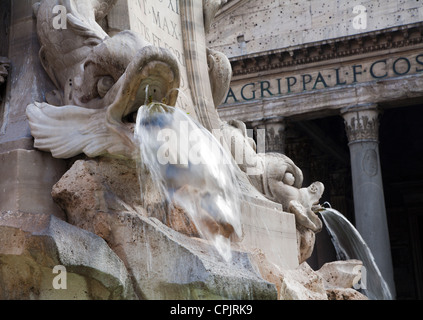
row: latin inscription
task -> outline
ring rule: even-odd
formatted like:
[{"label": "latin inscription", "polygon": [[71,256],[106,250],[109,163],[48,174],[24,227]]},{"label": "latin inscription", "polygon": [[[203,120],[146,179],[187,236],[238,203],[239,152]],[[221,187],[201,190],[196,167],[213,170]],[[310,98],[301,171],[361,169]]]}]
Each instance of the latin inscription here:
[{"label": "latin inscription", "polygon": [[175,0],[137,0],[139,9],[140,7],[143,15],[135,15],[138,27],[139,30],[146,40],[150,42],[153,46],[166,48],[172,52],[178,60],[181,65],[185,66],[185,60],[183,51],[181,26],[180,19],[180,14],[179,1]]},{"label": "latin inscription", "polygon": [[257,100],[277,96],[331,88],[365,82],[372,81],[382,80],[386,78],[401,76],[423,72],[423,54],[418,54],[413,56],[405,57],[385,58],[360,64],[355,64],[320,70],[316,70],[306,73],[293,75],[289,74],[256,82],[245,83],[241,85],[233,85],[229,90],[226,98],[223,104],[228,104],[253,100]]},{"label": "latin inscription", "polygon": [[193,110],[190,90],[188,82],[184,50],[180,7],[179,0],[135,0],[129,2],[130,17],[131,21],[131,28],[141,34],[146,41],[150,42],[153,46],[165,48],[173,54],[179,63],[181,78],[181,82],[180,87],[181,91],[177,102],[177,106],[195,116],[195,111]]}]

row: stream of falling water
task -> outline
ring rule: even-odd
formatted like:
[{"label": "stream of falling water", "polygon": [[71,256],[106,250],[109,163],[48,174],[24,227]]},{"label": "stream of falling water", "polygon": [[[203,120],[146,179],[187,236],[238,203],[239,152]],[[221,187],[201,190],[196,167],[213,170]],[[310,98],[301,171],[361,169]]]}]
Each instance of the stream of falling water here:
[{"label": "stream of falling water", "polygon": [[320,214],[327,229],[330,234],[337,254],[337,258],[341,260],[353,259],[357,259],[362,261],[364,267],[361,272],[362,276],[360,287],[363,291],[365,295],[374,300],[392,300],[393,296],[376,263],[373,254],[360,234],[354,226],[338,211],[331,208],[325,208]]},{"label": "stream of falling water", "polygon": [[156,102],[152,102],[139,107],[134,134],[139,144],[140,157],[139,170],[141,189],[141,197],[146,206],[153,210],[162,210],[169,213],[175,205],[183,209],[191,219],[202,238],[209,240],[220,255],[227,261],[231,261],[231,236],[241,236],[240,209],[242,197],[235,175],[236,165],[215,137],[206,129],[191,118],[187,113],[180,109]]}]

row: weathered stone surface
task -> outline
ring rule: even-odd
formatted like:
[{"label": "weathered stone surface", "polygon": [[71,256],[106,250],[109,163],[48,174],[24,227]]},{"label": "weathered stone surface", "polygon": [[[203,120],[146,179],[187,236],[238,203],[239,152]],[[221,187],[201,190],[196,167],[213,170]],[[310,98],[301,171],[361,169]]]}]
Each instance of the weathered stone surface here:
[{"label": "weathered stone surface", "polygon": [[4,99],[0,109],[0,153],[20,149],[33,150],[33,141],[27,119],[25,115],[26,106],[33,101],[42,99],[46,91],[52,90],[53,85],[44,71],[40,62],[38,52],[40,48],[37,39],[37,35],[34,29],[32,5],[33,1],[19,3],[11,1],[2,1],[0,10],[3,22],[0,28],[0,38],[2,41],[2,56],[7,56],[10,61],[9,74],[7,78],[7,82],[3,86]]},{"label": "weathered stone surface", "polygon": [[361,278],[362,261],[351,259],[353,260],[338,261],[330,262],[323,265],[320,269],[316,271],[316,274],[320,275],[324,280],[325,289],[329,300],[367,300],[367,297],[356,290],[352,288]]},{"label": "weathered stone surface", "polygon": [[47,102],[35,102],[29,104],[26,112],[36,148],[51,152],[55,158],[68,158],[84,153],[91,157],[107,154],[111,154],[131,158],[135,152],[136,144],[134,140],[131,116],[150,98],[156,101],[166,100],[170,106],[176,103],[180,81],[178,61],[169,50],[153,46],[139,34],[128,30],[123,31],[111,37],[99,26],[98,21],[104,18],[117,1],[112,0],[89,2],[62,3],[66,12],[66,28],[56,26],[54,9],[57,4],[55,0],[42,0],[34,8],[37,24],[37,33],[41,47],[39,53],[43,67],[58,89],[45,95]]},{"label": "weathered stone surface", "polygon": [[364,295],[357,291],[351,288],[333,288],[331,289],[327,289],[327,292],[328,300],[368,300],[368,298]]},{"label": "weathered stone surface", "polygon": [[358,282],[361,278],[361,272],[362,262],[358,260],[347,260],[345,261],[338,261],[330,262],[325,264],[316,272],[322,276],[326,281],[326,285],[329,287],[350,288]]},{"label": "weathered stone surface", "polygon": [[262,250],[257,249],[252,252],[252,259],[256,266],[262,277],[276,286],[279,300],[366,300],[369,298],[352,288],[353,284],[361,279],[361,274],[357,271],[361,265],[361,261],[356,260],[342,261],[337,261],[325,264],[320,270],[315,271],[305,262],[294,268],[287,270],[281,270],[279,267],[266,257]]},{"label": "weathered stone surface", "polygon": [[238,245],[249,252],[257,252],[257,250],[263,254],[270,263],[274,264],[282,270],[298,268],[298,254],[296,233],[295,226],[295,219],[293,215],[283,211],[276,206],[272,207],[262,202],[249,199],[249,201],[244,201],[242,205],[242,211],[241,220],[243,231],[243,235]]},{"label": "weathered stone surface", "polygon": [[383,184],[382,169],[380,161],[379,140],[379,119],[380,111],[377,105],[372,103],[354,106],[342,110],[342,115],[345,121],[345,126],[349,143],[350,157],[354,200],[355,226],[368,246],[374,257],[376,263],[391,292],[395,297],[395,291],[394,272],[392,263],[391,248],[388,225]]},{"label": "weathered stone surface", "polygon": [[[101,159],[77,161],[53,188],[52,196],[66,214],[57,213],[65,222],[52,215],[56,212],[45,206],[53,204],[46,192],[56,177],[49,177],[44,185],[42,173],[31,175],[30,167],[22,166],[18,170],[27,169],[26,175],[13,177],[14,183],[24,177],[31,177],[24,184],[36,188],[34,197],[44,200],[42,206],[35,206],[36,216],[30,207],[29,192],[12,194],[10,201],[20,200],[25,206],[10,206],[0,221],[2,250],[1,256],[2,297],[9,298],[142,299],[204,299],[208,298],[271,299],[281,298],[312,299],[320,297],[319,283],[304,266],[294,270],[298,265],[294,214],[282,212],[282,206],[264,198],[265,191],[257,198],[245,200],[243,211],[244,234],[238,243],[233,244],[231,262],[225,261],[210,242],[197,238],[198,232],[180,209],[169,216],[161,207],[164,202],[159,193],[150,193],[147,200],[140,197],[141,189],[135,163],[121,158],[134,158],[133,116],[149,94],[144,92],[147,84],[152,92],[152,100],[159,101],[166,97],[169,105],[176,105],[181,78],[181,88],[189,97],[189,107],[207,130],[219,128],[221,122],[214,107],[223,99],[230,81],[230,65],[224,56],[206,48],[204,31],[208,26],[214,12],[225,1],[215,0],[195,1],[191,0],[175,2],[178,6],[170,8],[156,2],[145,1],[137,3],[137,9],[151,22],[151,30],[161,35],[153,40],[132,31],[122,31],[111,37],[98,25],[117,1],[113,0],[66,3],[68,29],[60,29],[50,24],[57,0],[44,0],[34,6],[40,45],[41,63],[57,90],[37,90],[35,97],[25,96],[29,105],[26,113],[37,148],[51,152],[54,157],[67,158],[83,153],[90,157],[106,154],[118,155],[119,159]],[[299,181],[293,174],[285,175],[285,162],[274,161],[270,171],[272,183],[265,182],[265,188],[282,192],[278,185],[281,181],[295,189],[294,199],[300,200]],[[59,263],[67,268],[71,288],[65,292],[51,289],[51,268]],[[262,248],[270,271],[261,275],[250,251]],[[162,17],[176,23],[174,35],[160,27],[159,14],[151,13],[158,7]],[[307,222],[311,197],[299,204],[307,210],[295,212],[300,223]],[[19,104],[20,118],[24,119],[26,139],[28,138],[27,121],[22,111],[23,104]],[[247,190],[254,189],[246,176],[242,182]],[[164,49],[149,40],[166,43],[170,47]],[[2,197],[9,206],[9,192]],[[23,284],[22,290],[13,289],[18,284]],[[181,56],[173,54],[171,49],[177,49]],[[276,277],[270,276],[272,270],[277,270]],[[3,170],[12,170],[14,166],[5,166]],[[45,97],[47,102],[34,102]],[[49,157],[45,164],[54,163]],[[28,153],[16,152],[21,156]],[[47,165],[46,170],[54,171]]]},{"label": "weathered stone surface", "polygon": [[[349,1],[337,0],[328,2],[324,0],[302,1],[290,0],[269,2],[265,0],[255,1],[253,5],[240,0],[232,0],[219,12],[210,30],[208,40],[213,44],[213,48],[223,52],[230,57],[289,47],[297,46],[318,41],[355,35],[365,32],[376,31],[399,25],[415,23],[420,21],[423,14],[419,1],[411,0],[377,0]],[[361,14],[363,18],[358,28],[353,22]],[[353,11],[355,6],[360,4],[365,7],[365,13],[360,10]],[[277,24],[272,21],[283,21]],[[367,16],[364,20],[363,12]]]},{"label": "weathered stone surface", "polygon": [[279,295],[279,299],[284,300],[327,300],[326,292],[323,278],[314,272],[307,263],[303,262],[296,270],[287,270],[282,272],[282,281]]},{"label": "weathered stone surface", "polygon": [[64,218],[64,214],[51,198],[51,188],[60,178],[62,174],[66,172],[66,164],[61,160],[53,159],[49,154],[33,150],[21,150],[20,149],[0,154],[0,212],[11,211],[31,212],[41,214],[52,214],[60,218]]},{"label": "weathered stone surface", "polygon": [[252,254],[252,258],[257,268],[264,279],[275,284],[278,292],[278,300],[327,300],[327,297],[323,278],[311,269],[307,263],[303,263],[295,268],[283,270],[271,261],[262,250],[256,249]]},{"label": "weathered stone surface", "polygon": [[[135,295],[127,272],[123,263],[101,238],[91,233],[71,225],[51,215],[45,215],[6,211],[0,214],[0,299],[135,299]],[[66,268],[66,289],[56,289],[52,286],[55,275],[52,269],[59,264]]]},{"label": "weathered stone surface", "polygon": [[227,263],[219,254],[213,245],[202,239],[190,237],[184,234],[192,235],[191,221],[182,221],[187,217],[182,214],[178,218],[173,217],[180,228],[176,231],[165,225],[175,227],[175,221],[160,215],[159,207],[145,208],[141,206],[140,189],[136,171],[131,162],[105,158],[95,160],[77,161],[73,166],[54,187],[52,193],[54,200],[65,210],[69,222],[104,238],[113,251],[123,260],[134,284],[138,297],[145,299],[195,299],[218,298],[263,299],[276,299],[276,289],[273,284],[265,281],[256,272],[251,263],[248,253],[234,248],[231,263]]},{"label": "weathered stone surface", "polygon": [[53,187],[51,194],[55,202],[63,209],[67,216],[67,220],[72,224],[96,234],[108,240],[110,229],[110,222],[107,217],[110,212],[115,212],[133,210],[142,206],[140,195],[140,188],[136,171],[135,163],[130,161],[112,161],[104,157],[101,166],[97,160],[78,160],[74,164]]},{"label": "weathered stone surface", "polygon": [[277,299],[275,285],[265,281],[256,273],[246,252],[232,250],[232,260],[229,264],[219,254],[213,246],[203,240],[186,236],[167,227],[156,219],[143,217],[127,213],[118,217],[123,221],[114,228],[114,237],[118,242],[115,248],[116,253],[124,258],[134,280],[138,295],[146,299]]},{"label": "weathered stone surface", "polygon": [[319,202],[324,190],[324,185],[320,182],[315,182],[306,188],[302,188],[303,178],[302,172],[291,159],[284,155],[279,153],[259,153],[255,143],[247,134],[246,125],[240,121],[230,121],[222,125],[223,136],[227,147],[238,164],[239,168],[247,175],[252,185],[265,197],[273,202],[281,204],[284,211],[294,214],[297,227],[298,259],[300,264],[310,257],[314,246],[315,238],[314,233],[319,232],[322,227],[322,223],[318,216],[314,213],[313,208]]},{"label": "weathered stone surface", "polygon": [[307,260],[311,255],[314,249],[315,244],[316,234],[315,232],[302,226],[303,225],[296,224],[297,245],[298,249],[298,260],[300,264]]}]

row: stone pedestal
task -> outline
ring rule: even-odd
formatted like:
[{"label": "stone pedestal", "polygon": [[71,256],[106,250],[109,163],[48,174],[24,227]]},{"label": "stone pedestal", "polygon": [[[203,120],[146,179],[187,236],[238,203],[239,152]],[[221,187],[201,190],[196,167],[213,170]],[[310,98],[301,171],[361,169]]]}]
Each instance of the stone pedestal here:
[{"label": "stone pedestal", "polygon": [[0,154],[0,212],[29,212],[37,214],[54,215],[65,220],[65,214],[54,202],[51,196],[51,189],[54,185],[66,171],[67,168],[62,160],[55,159],[46,153],[33,150],[23,150],[19,149]]},{"label": "stone pedestal", "polygon": [[278,204],[270,202],[266,202],[249,199],[249,202],[245,201],[242,206],[242,215],[241,219],[243,230],[243,237],[241,241],[241,246],[252,252],[259,250],[266,256],[267,260],[283,270],[288,270],[297,268],[299,264],[298,257],[296,228],[295,227],[295,218],[293,214],[287,213],[282,211],[282,207]]},{"label": "stone pedestal", "polygon": [[386,213],[382,180],[382,175],[379,156],[378,136],[379,122],[378,118],[379,114],[376,104],[367,104],[346,108],[342,112],[345,122],[347,135],[349,140],[354,199],[355,217],[356,228],[359,231],[371,250],[382,275],[394,294],[395,291],[389,236]]}]

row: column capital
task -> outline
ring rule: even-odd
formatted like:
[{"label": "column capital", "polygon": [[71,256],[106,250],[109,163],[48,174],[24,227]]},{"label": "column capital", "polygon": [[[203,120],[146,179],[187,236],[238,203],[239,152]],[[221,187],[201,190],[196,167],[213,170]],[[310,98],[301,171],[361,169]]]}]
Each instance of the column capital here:
[{"label": "column capital", "polygon": [[347,136],[350,144],[352,143],[369,141],[368,142],[379,142],[379,116],[380,112],[377,104],[364,104],[347,107],[341,110],[341,114],[344,119]]}]

